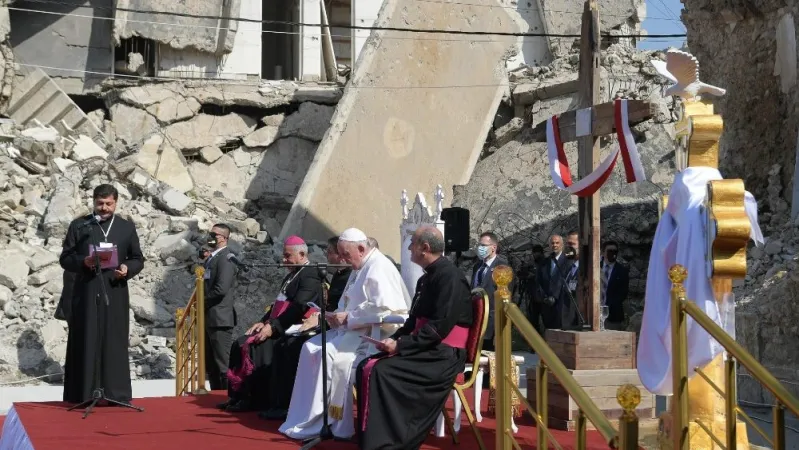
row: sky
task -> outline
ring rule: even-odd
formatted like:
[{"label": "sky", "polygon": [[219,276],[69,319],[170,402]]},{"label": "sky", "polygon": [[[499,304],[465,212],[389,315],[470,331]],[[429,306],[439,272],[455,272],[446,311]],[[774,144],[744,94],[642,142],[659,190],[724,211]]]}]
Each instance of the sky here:
[{"label": "sky", "polygon": [[[650,34],[685,34],[685,27],[679,19],[683,6],[680,0],[646,0],[647,11],[646,13],[647,17],[643,24],[643,28]],[[643,49],[652,50],[665,49],[671,47],[679,48],[683,46],[686,38],[651,38],[642,40],[637,47]]]}]

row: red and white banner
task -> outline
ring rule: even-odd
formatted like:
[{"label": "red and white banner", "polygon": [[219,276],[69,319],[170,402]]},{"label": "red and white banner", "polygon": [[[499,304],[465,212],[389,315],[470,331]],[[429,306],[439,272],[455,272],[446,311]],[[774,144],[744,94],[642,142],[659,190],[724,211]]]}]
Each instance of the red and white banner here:
[{"label": "red and white banner", "polygon": [[547,123],[547,144],[551,175],[556,186],[560,189],[581,197],[587,197],[593,195],[605,182],[611,174],[620,153],[624,164],[626,179],[628,183],[647,180],[645,174],[635,142],[629,127],[627,99],[619,99],[614,102],[614,113],[615,127],[619,142],[619,147],[606,157],[594,171],[576,183],[572,183],[571,175],[568,162],[560,135],[557,116],[551,117]]}]

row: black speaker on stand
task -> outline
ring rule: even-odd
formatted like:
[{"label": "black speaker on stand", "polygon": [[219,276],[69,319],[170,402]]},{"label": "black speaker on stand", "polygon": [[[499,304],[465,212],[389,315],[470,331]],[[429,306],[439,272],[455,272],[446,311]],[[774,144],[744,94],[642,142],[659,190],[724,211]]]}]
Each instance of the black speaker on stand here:
[{"label": "black speaker on stand", "polygon": [[449,208],[444,208],[441,213],[441,219],[444,223],[445,252],[456,252],[456,261],[460,261],[461,252],[469,250],[470,220],[470,212],[468,209],[459,207],[451,207]]}]

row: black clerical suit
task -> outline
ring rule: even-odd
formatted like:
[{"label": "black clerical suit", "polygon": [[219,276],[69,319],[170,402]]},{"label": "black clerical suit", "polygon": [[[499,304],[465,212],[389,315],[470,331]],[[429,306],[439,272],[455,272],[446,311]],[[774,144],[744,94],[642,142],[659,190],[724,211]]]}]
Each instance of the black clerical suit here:
[{"label": "black clerical suit", "polygon": [[[492,261],[488,264],[483,261],[478,262],[473,266],[472,288],[483,288],[488,294],[490,311],[484,338],[483,348],[486,350],[494,350],[494,345],[495,329],[494,325],[495,309],[495,292],[497,288],[496,284],[493,280],[493,271],[495,267],[503,265],[509,266],[507,259],[501,255],[496,255]],[[512,291],[515,287],[515,276],[508,289]]]},{"label": "black clerical suit", "polygon": [[[565,280],[573,265],[573,261],[567,259],[562,252],[556,260],[552,256],[541,263],[538,268],[539,289],[541,290],[539,298],[542,298],[542,318],[545,329],[562,329],[562,318],[561,316],[563,304],[564,292],[567,288]],[[555,303],[549,304],[553,298]]]},{"label": "black clerical suit", "polygon": [[[628,296],[629,284],[629,271],[627,267],[617,261],[612,266],[609,279],[607,285],[605,296],[609,312],[607,320],[611,326],[616,327],[620,326],[624,321],[624,310],[623,306]],[[605,272],[605,262],[602,263],[600,277],[603,277]]]},{"label": "black clerical suit", "polygon": [[62,275],[63,283],[62,292],[54,316],[58,320],[62,320],[67,322],[68,325],[71,320],[72,303],[76,274],[65,270]]},{"label": "black clerical suit", "polygon": [[577,284],[579,276],[579,265],[576,260],[572,260],[566,259],[569,265],[565,277],[561,291],[555,306],[556,319],[560,329],[567,330],[574,330],[580,328],[579,323],[577,296]]},{"label": "black clerical suit", "polygon": [[[67,231],[59,261],[64,270],[74,273],[75,278],[72,290],[71,308],[64,379],[64,402],[79,403],[91,398],[93,389],[103,387],[107,398],[128,403],[132,397],[128,351],[129,333],[129,296],[127,282],[143,270],[144,261],[135,225],[119,216],[94,224],[82,226],[92,216],[86,216],[72,221]],[[100,277],[96,275],[95,270],[85,266],[83,259],[89,255],[89,247],[92,243],[92,234],[99,244],[106,243],[115,245],[118,253],[118,264],[127,266],[127,275],[118,280],[113,269],[103,269]],[[100,379],[95,381],[95,361],[100,363]],[[101,283],[105,283],[108,305],[102,293]]]},{"label": "black clerical suit", "polygon": [[461,270],[446,258],[442,257],[425,268],[425,273],[419,280],[408,320],[392,337],[396,342],[396,353],[390,356],[385,353],[379,353],[362,361],[356,372],[357,405],[358,413],[355,427],[359,437],[360,449],[389,449],[406,450],[419,448],[429,434],[449,395],[456,377],[465,369],[466,349],[451,346],[442,342],[457,327],[469,328],[474,320],[468,281]]},{"label": "black clerical suit", "polygon": [[237,317],[232,293],[232,289],[236,274],[236,267],[228,258],[230,251],[226,246],[212,254],[205,262],[204,286],[205,296],[205,323],[206,327],[205,360],[209,383],[212,390],[227,389],[227,380],[226,373],[229,362],[228,358],[232,337],[232,330],[237,324]]},{"label": "black clerical suit", "polygon": [[340,299],[343,294],[346,287],[348,279],[352,272],[352,268],[343,268],[342,270],[338,270],[333,274],[329,283],[328,296],[326,307],[326,311],[334,311],[338,308]]},{"label": "black clerical suit", "polygon": [[[249,354],[254,367],[252,374],[247,376],[238,390],[228,389],[229,397],[236,402],[241,402],[233,406],[227,406],[227,410],[272,409],[288,410],[302,344],[311,336],[307,334],[299,335],[286,335],[285,331],[293,325],[300,324],[309,308],[308,302],[319,303],[323,297],[322,286],[322,275],[318,268],[307,266],[285,276],[281,291],[285,296],[289,306],[278,318],[269,318],[268,313],[261,318],[261,323],[268,323],[272,329],[272,336],[261,343],[254,343],[249,346]],[[236,370],[241,367],[242,359],[241,349],[250,336],[245,335],[238,338],[230,348],[230,368]]]}]

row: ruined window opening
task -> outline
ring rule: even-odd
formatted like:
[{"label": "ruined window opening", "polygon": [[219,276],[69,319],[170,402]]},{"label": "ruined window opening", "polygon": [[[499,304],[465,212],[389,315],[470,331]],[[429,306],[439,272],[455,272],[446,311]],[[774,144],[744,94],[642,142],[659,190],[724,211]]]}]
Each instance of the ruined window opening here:
[{"label": "ruined window opening", "polygon": [[301,22],[300,5],[300,0],[262,0],[262,20],[266,21],[262,24],[262,63],[261,78],[273,80],[298,79],[300,75],[300,47],[302,42],[299,26],[280,23],[270,23],[269,21],[287,22],[296,23]]},{"label": "ruined window opening", "polygon": [[352,0],[324,0],[330,26],[330,31],[336,62],[339,68],[343,66],[350,68],[352,67],[353,49],[353,34],[350,28],[353,20]]},{"label": "ruined window opening", "polygon": [[220,149],[223,154],[226,154],[239,148],[243,145],[243,143],[242,139],[235,139],[237,140],[230,141],[226,143],[219,146],[218,148]]},{"label": "ruined window opening", "polygon": [[122,39],[120,43],[114,50],[114,74],[141,76],[150,77],[155,75],[155,69],[157,45],[153,40],[136,36],[126,39]]}]

